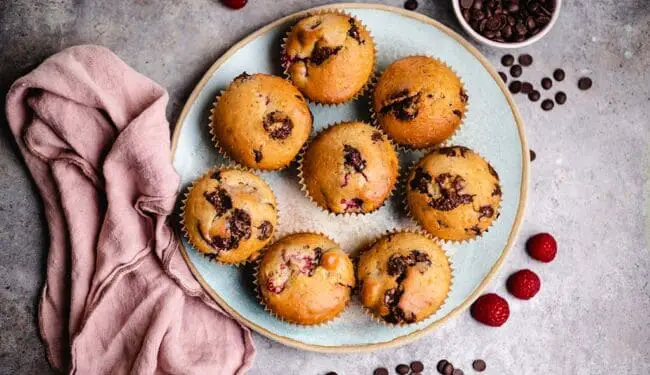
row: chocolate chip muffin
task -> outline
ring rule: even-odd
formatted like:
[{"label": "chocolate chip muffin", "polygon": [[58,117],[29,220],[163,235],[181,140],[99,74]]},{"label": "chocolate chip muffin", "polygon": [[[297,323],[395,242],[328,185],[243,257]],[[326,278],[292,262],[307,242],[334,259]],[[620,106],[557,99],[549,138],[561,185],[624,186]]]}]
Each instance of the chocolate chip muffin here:
[{"label": "chocolate chip muffin", "polygon": [[422,158],[413,169],[408,178],[406,200],[410,214],[430,233],[441,239],[456,241],[468,240],[479,236],[489,228],[494,220],[498,217],[502,193],[498,175],[491,165],[479,155],[466,147],[454,146],[438,148]]},{"label": "chocolate chip muffin", "polygon": [[362,304],[378,319],[391,324],[407,324],[421,321],[433,314],[439,309],[446,299],[450,289],[452,276],[449,261],[444,251],[437,242],[421,233],[407,232],[397,232],[382,237],[361,255],[356,276],[359,282]]},{"label": "chocolate chip muffin", "polygon": [[235,79],[219,97],[212,111],[211,122],[211,132],[217,145],[235,161],[249,168],[268,170],[277,170],[287,166],[296,156],[311,133],[313,118],[306,101],[300,92],[289,82],[282,78],[264,74],[249,75],[244,73]]},{"label": "chocolate chip muffin", "polygon": [[288,33],[283,50],[282,61],[285,71],[300,91],[312,101],[327,104],[338,104],[349,100],[360,94],[372,76],[375,62],[375,43],[366,28],[355,18],[344,14],[331,12],[312,15],[300,20]]},{"label": "chocolate chip muffin", "polygon": [[350,213],[369,213],[381,207],[393,190],[398,174],[398,159],[392,145],[382,133],[375,128],[362,122],[346,122],[331,127],[319,133],[307,148],[300,163],[303,187],[308,195],[322,208],[337,214]]},{"label": "chocolate chip muffin", "polygon": [[468,99],[460,79],[447,65],[433,58],[424,56],[411,56],[393,62],[382,74],[375,88],[371,104],[377,124],[397,143],[402,146],[415,149],[420,149],[434,146],[449,138],[460,125],[464,117]]},{"label": "chocolate chip muffin", "polygon": [[260,250],[270,241],[277,225],[278,217],[276,206],[276,199],[270,187],[259,177],[247,171],[226,168],[212,170],[195,181],[189,191],[183,209],[182,219],[184,228],[190,243],[200,252],[211,259],[230,264],[239,264],[256,257]]},{"label": "chocolate chip muffin", "polygon": [[342,312],[350,299],[351,291],[355,284],[353,265],[348,256],[336,243],[322,234],[306,233],[295,233],[282,238],[266,249],[259,265],[257,276],[260,297],[264,305],[275,315],[288,322],[303,325],[315,325],[331,320]]}]

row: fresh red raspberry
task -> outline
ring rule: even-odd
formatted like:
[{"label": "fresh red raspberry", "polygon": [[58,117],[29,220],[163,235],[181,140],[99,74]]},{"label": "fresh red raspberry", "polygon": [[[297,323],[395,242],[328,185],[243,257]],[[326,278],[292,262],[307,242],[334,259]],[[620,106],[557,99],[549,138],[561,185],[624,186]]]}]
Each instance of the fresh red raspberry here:
[{"label": "fresh red raspberry", "polygon": [[475,319],[484,324],[495,327],[498,327],[504,324],[507,320],[509,316],[509,306],[506,300],[494,293],[489,293],[478,298],[471,306],[471,314]]},{"label": "fresh red raspberry", "polygon": [[523,269],[512,274],[508,279],[506,285],[509,292],[517,298],[527,300],[533,297],[539,292],[541,285],[540,278],[532,271],[528,269]]},{"label": "fresh red raspberry", "polygon": [[557,244],[553,236],[547,233],[540,233],[535,235],[528,239],[526,246],[528,252],[530,256],[537,260],[547,263],[552,261],[555,257],[557,252]]},{"label": "fresh red raspberry", "polygon": [[244,7],[247,3],[247,0],[222,0],[223,3],[227,6],[233,9],[240,9]]}]

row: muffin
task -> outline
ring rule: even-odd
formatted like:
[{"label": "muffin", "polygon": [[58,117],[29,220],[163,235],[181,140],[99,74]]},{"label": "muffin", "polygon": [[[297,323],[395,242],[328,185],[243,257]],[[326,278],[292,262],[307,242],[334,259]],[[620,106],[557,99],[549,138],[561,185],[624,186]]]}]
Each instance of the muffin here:
[{"label": "muffin", "polygon": [[398,174],[398,159],[392,145],[382,133],[375,128],[362,122],[346,122],[331,127],[319,133],[306,149],[300,164],[303,187],[308,195],[320,207],[336,214],[349,213],[368,213],[380,208],[393,191]]},{"label": "muffin", "polygon": [[468,99],[460,79],[447,65],[435,59],[424,56],[411,56],[393,62],[382,74],[375,88],[371,104],[377,124],[398,144],[405,147],[416,149],[431,147],[442,142],[451,136],[460,125],[464,117]]},{"label": "muffin", "polygon": [[456,241],[468,240],[479,236],[489,228],[494,220],[498,217],[502,193],[497,172],[479,155],[466,147],[455,146],[436,149],[418,161],[408,177],[406,200],[409,212],[423,228],[433,235],[441,239]]},{"label": "muffin", "polygon": [[292,81],[306,97],[315,102],[327,104],[338,104],[349,100],[361,93],[373,74],[375,59],[375,43],[367,30],[356,18],[343,14],[331,12],[312,15],[300,20],[290,31],[285,40],[282,58],[283,67]]},{"label": "muffin", "polygon": [[355,284],[353,265],[348,256],[337,244],[322,234],[306,233],[295,233],[282,238],[266,249],[261,260],[257,273],[257,280],[261,301],[274,315],[285,321],[302,325],[315,325],[331,320],[342,312],[350,299],[351,291]]},{"label": "muffin", "polygon": [[299,91],[289,82],[282,78],[265,74],[248,75],[245,72],[236,78],[218,98],[212,111],[211,122],[211,132],[217,145],[235,161],[249,168],[268,170],[276,170],[287,166],[297,155],[311,133],[313,118],[306,101]]},{"label": "muffin", "polygon": [[247,171],[227,168],[209,172],[195,181],[187,194],[182,216],[184,229],[192,246],[208,257],[223,263],[239,264],[256,257],[261,249],[270,241],[277,225],[278,213],[276,206],[276,199],[272,190],[261,178]]},{"label": "muffin", "polygon": [[444,251],[438,243],[422,234],[410,232],[399,232],[386,235],[380,239],[361,255],[358,266],[357,277],[359,281],[362,304],[379,320],[392,324],[407,324],[421,321],[436,312],[445,301],[450,290],[452,277],[450,264]]}]

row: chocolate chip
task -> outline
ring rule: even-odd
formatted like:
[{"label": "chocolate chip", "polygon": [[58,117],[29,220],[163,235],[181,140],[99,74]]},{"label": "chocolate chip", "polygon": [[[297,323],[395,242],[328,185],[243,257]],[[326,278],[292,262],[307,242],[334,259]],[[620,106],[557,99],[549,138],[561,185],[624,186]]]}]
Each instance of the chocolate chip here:
[{"label": "chocolate chip", "polygon": [[591,79],[587,77],[583,77],[578,80],[578,86],[580,90],[587,90],[591,88],[593,83]]},{"label": "chocolate chip", "polygon": [[563,81],[565,77],[565,73],[564,70],[560,69],[556,69],[553,73],[553,76],[556,81]]},{"label": "chocolate chip", "polygon": [[401,375],[407,374],[409,371],[409,366],[408,366],[405,364],[399,364],[396,368],[396,372]]},{"label": "chocolate chip", "polygon": [[[533,63],[533,59],[531,55],[527,54],[523,54],[519,56],[518,59],[519,64],[520,64],[525,67],[529,66]],[[534,26],[532,27],[529,26],[529,28],[534,28]]]},{"label": "chocolate chip", "polygon": [[542,87],[546,90],[550,89],[552,86],[552,81],[550,78],[546,77],[542,79],[541,82]]},{"label": "chocolate chip", "polygon": [[258,228],[259,232],[257,238],[262,241],[268,239],[271,235],[273,231],[273,225],[268,221],[266,220],[262,222]]},{"label": "chocolate chip", "polygon": [[442,374],[447,375],[452,375],[454,371],[454,367],[451,363],[447,363],[443,368]]},{"label": "chocolate chip", "polygon": [[261,151],[257,150],[254,150],[254,154],[255,162],[258,163],[263,160],[263,155]]},{"label": "chocolate chip", "polygon": [[288,138],[292,131],[293,127],[292,121],[287,114],[281,111],[274,111],[267,114],[264,119],[263,123],[263,127],[269,134],[272,139],[278,139],[280,140]]},{"label": "chocolate chip", "polygon": [[536,158],[536,153],[531,149],[530,148],[529,153],[530,160],[531,162],[534,161]]},{"label": "chocolate chip", "polygon": [[217,216],[221,216],[225,214],[229,210],[233,207],[231,197],[225,189],[221,188],[217,188],[217,190],[210,192],[205,192],[204,196],[209,203],[215,208]]},{"label": "chocolate chip", "polygon": [[566,104],[567,96],[564,92],[560,91],[555,94],[555,102],[560,105]]},{"label": "chocolate chip", "polygon": [[326,61],[330,57],[337,54],[342,48],[342,46],[338,46],[334,48],[329,47],[325,46],[319,46],[314,48],[311,55],[307,60],[315,65],[320,65]]},{"label": "chocolate chip", "polygon": [[407,89],[391,94],[388,100],[389,104],[385,105],[380,111],[381,114],[391,113],[398,119],[402,121],[409,121],[417,117],[419,111],[417,105],[421,95],[419,92],[415,94],[410,95]]},{"label": "chocolate chip", "polygon": [[389,375],[389,371],[385,368],[381,367],[374,370],[373,375]]},{"label": "chocolate chip", "polygon": [[420,373],[424,370],[424,366],[422,362],[418,361],[415,361],[410,364],[410,367],[413,372]]},{"label": "chocolate chip", "polygon": [[546,99],[542,102],[541,106],[543,110],[548,111],[552,109],[553,109],[554,105],[553,101],[550,99]]},{"label": "chocolate chip", "polygon": [[487,366],[485,361],[480,359],[476,359],[478,360],[474,360],[472,364],[473,369],[478,372],[482,372],[486,370]]},{"label": "chocolate chip", "polygon": [[245,71],[241,73],[241,74],[234,78],[234,81],[244,81],[250,78],[252,76],[248,74]]},{"label": "chocolate chip", "polygon": [[325,375],[339,375],[335,372],[329,372]]},{"label": "chocolate chip", "polygon": [[404,5],[404,8],[412,11],[417,9],[418,5],[418,4],[417,0],[407,0]]},{"label": "chocolate chip", "polygon": [[358,44],[364,44],[365,42],[360,36],[358,27],[355,22],[354,18],[349,18],[348,21],[350,25],[350,27],[348,31],[348,36],[349,36],[355,40],[356,40]]},{"label": "chocolate chip", "polygon": [[521,91],[522,94],[528,94],[533,91],[533,87],[531,83],[527,82],[523,82],[522,84]]},{"label": "chocolate chip", "polygon": [[509,67],[513,65],[515,61],[515,60],[514,56],[510,54],[506,54],[501,58],[501,62],[503,66]]},{"label": "chocolate chip", "polygon": [[491,196],[501,196],[502,194],[502,192],[499,184],[495,184],[495,186],[491,194]]},{"label": "chocolate chip", "polygon": [[464,373],[461,369],[455,368],[452,374],[453,375],[464,375]]},{"label": "chocolate chip", "polygon": [[453,114],[459,118],[462,118],[463,114],[462,111],[458,110],[459,109],[454,109],[452,112]]},{"label": "chocolate chip", "polygon": [[227,227],[231,235],[223,237],[217,235],[209,241],[203,238],[208,242],[219,252],[232,249],[237,248],[241,239],[246,239],[250,238],[251,232],[251,217],[247,212],[241,209],[235,209],[228,220]]},{"label": "chocolate chip", "polygon": [[374,131],[371,136],[371,139],[373,143],[380,142],[378,141],[383,141],[383,137],[380,131]]},{"label": "chocolate chip", "polygon": [[214,179],[218,181],[221,181],[221,172],[219,171],[214,172],[211,176],[211,179]]},{"label": "chocolate chip", "polygon": [[521,65],[515,64],[510,69],[510,74],[511,76],[516,78],[521,76],[523,71]]},{"label": "chocolate chip", "polygon": [[414,176],[410,183],[410,188],[418,191],[423,194],[428,194],[428,185],[432,182],[432,177],[429,173],[425,172],[423,168],[419,167],[415,170]]},{"label": "chocolate chip", "polygon": [[507,76],[506,74],[502,72],[498,72],[498,73],[500,77],[504,83],[507,83]]},{"label": "chocolate chip", "polygon": [[514,80],[516,81],[512,81],[509,86],[509,89],[511,93],[516,94],[520,92],[521,90],[522,84],[520,81]]},{"label": "chocolate chip", "polygon": [[445,366],[450,363],[447,360],[443,359],[437,363],[437,364],[436,368],[438,372],[442,374],[444,371]]},{"label": "chocolate chip", "polygon": [[532,90],[528,95],[529,100],[534,102],[538,101],[541,97],[541,95],[539,91],[535,90]]},{"label": "chocolate chip", "polygon": [[367,162],[363,158],[359,150],[349,145],[345,144],[344,147],[344,165],[352,168],[355,172],[360,173],[366,168]]},{"label": "chocolate chip", "polygon": [[491,218],[494,214],[494,210],[491,206],[487,205],[486,206],[482,206],[479,210],[479,216],[478,218],[479,220],[484,217]]},{"label": "chocolate chip", "polygon": [[461,193],[465,185],[465,181],[461,176],[448,173],[444,173],[436,176],[435,181],[438,187],[435,195],[429,193],[429,206],[440,211],[450,211],[463,204],[468,204],[473,202],[473,195]]}]

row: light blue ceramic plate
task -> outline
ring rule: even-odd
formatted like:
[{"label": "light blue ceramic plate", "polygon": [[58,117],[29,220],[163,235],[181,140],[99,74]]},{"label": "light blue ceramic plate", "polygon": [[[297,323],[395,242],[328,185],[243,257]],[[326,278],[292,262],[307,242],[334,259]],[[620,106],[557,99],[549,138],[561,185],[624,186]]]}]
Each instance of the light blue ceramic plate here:
[{"label": "light blue ceramic plate", "polygon": [[[246,269],[215,264],[200,255],[184,240],[185,256],[196,277],[221,306],[248,327],[285,344],[309,350],[326,351],[343,351],[366,350],[401,344],[412,341],[468,306],[498,269],[517,234],[523,213],[527,184],[528,153],[522,122],[511,98],[495,71],[476,49],[451,30],[422,15],[392,7],[364,4],[340,4],[335,6],[358,17],[368,27],[375,39],[378,51],[378,70],[382,70],[397,58],[414,54],[426,54],[439,58],[451,66],[463,80],[469,96],[469,110],[464,124],[451,142],[472,148],[488,159],[501,176],[503,195],[501,216],[485,235],[473,242],[445,246],[455,268],[453,288],[444,306],[433,316],[420,323],[403,327],[391,327],[377,323],[362,312],[358,301],[354,301],[340,317],[326,326],[299,327],[282,322],[271,316],[259,305],[247,277]],[[225,162],[212,145],[208,131],[209,110],[217,93],[242,71],[280,74],[279,61],[280,43],[289,26],[310,10],[286,17],[265,27],[234,46],[211,67],[192,93],[178,121],[173,140],[174,164],[185,188],[206,169]],[[300,230],[320,230],[331,236],[348,251],[353,252],[365,243],[388,230],[413,226],[405,216],[398,194],[384,207],[375,213],[356,218],[332,217],[321,211],[302,194],[297,181],[295,167],[281,172],[262,175],[270,184],[279,199],[280,219],[279,234]],[[369,120],[367,99],[363,98],[356,102],[336,107],[311,106],[315,119],[315,132],[332,122],[357,119]],[[402,166],[407,166],[421,154],[408,152],[401,155]]]}]

